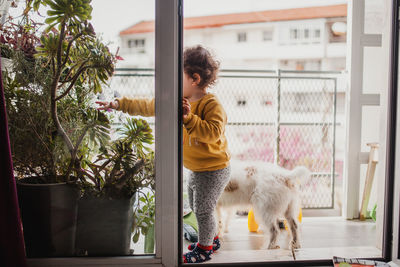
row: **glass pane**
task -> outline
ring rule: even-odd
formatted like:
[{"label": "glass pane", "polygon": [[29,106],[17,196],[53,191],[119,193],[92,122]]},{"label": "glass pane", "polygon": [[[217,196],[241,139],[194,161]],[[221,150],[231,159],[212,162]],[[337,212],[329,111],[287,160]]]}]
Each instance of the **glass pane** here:
[{"label": "glass pane", "polygon": [[155,127],[154,108],[154,40],[155,1],[139,0],[93,1],[35,1],[28,1],[31,6],[27,9],[24,1],[19,2],[18,7],[10,9],[10,15],[0,32],[1,57],[6,69],[2,73],[4,80],[15,174],[18,179],[18,191],[28,257],[89,256],[120,256],[150,254],[155,254],[155,235],[154,231],[155,209],[154,132]]},{"label": "glass pane", "polygon": [[[211,263],[251,262],[330,259],[334,256],[353,257],[381,257],[382,214],[383,204],[379,199],[383,192],[379,182],[384,180],[383,167],[377,169],[373,176],[374,161],[368,165],[369,153],[374,154],[376,150],[375,142],[380,142],[379,155],[383,155],[385,130],[385,105],[362,108],[362,125],[359,130],[361,143],[360,151],[346,151],[346,142],[349,137],[346,120],[355,116],[347,113],[346,103],[349,99],[350,90],[366,90],[373,93],[381,93],[381,101],[387,87],[380,74],[388,76],[383,53],[388,53],[388,45],[364,49],[364,61],[369,69],[364,75],[364,88],[348,88],[349,75],[345,65],[351,55],[347,55],[347,1],[253,1],[250,6],[248,1],[204,1],[186,0],[184,4],[184,46],[189,48],[200,45],[207,49],[220,64],[217,83],[205,89],[217,98],[227,114],[227,122],[223,134],[226,138],[230,153],[231,174],[230,181],[218,199],[210,193],[204,196],[215,199],[217,232],[220,242],[211,241],[221,251],[211,255]],[[184,228],[183,253],[190,253],[188,245],[199,240],[200,245],[210,239],[203,229],[208,229],[196,203],[196,183],[201,175],[191,166],[185,166],[184,187]],[[345,220],[344,210],[352,205],[343,192],[349,184],[348,179],[358,179],[359,185],[354,191],[357,197],[356,213],[360,211],[361,205],[366,199],[364,185],[372,176],[374,180],[365,215],[366,220]],[[365,151],[365,162],[355,167],[361,169],[359,177],[345,177],[349,154],[358,154]],[[247,42],[238,44],[238,32],[246,32]],[[310,173],[305,177],[301,175],[301,167],[305,167]],[[193,254],[187,254],[189,261],[195,261]],[[363,71],[362,65],[356,74]]]}]

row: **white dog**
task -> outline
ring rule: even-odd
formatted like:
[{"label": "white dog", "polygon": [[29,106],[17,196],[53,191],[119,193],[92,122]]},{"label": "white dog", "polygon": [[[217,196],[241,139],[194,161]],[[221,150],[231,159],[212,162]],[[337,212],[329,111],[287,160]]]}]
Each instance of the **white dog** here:
[{"label": "white dog", "polygon": [[[292,237],[291,246],[292,249],[300,248],[297,217],[299,210],[300,199],[298,187],[310,178],[310,171],[304,167],[296,167],[294,170],[290,171],[269,163],[239,162],[231,161],[231,178],[217,204],[217,213],[219,224],[219,231],[220,235],[227,232],[231,214],[238,209],[246,209],[253,208],[255,217],[263,233],[271,235],[268,241],[266,238],[265,246],[269,249],[276,249],[280,247],[276,244],[279,233],[279,219],[283,217],[287,220]],[[222,209],[228,209],[225,223],[222,223]]]}]

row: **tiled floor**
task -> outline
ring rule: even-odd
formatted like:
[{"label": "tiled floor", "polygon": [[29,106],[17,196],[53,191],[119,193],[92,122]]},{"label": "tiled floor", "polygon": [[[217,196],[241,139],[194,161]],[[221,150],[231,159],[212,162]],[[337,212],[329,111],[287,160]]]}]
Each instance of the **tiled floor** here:
[{"label": "tiled floor", "polygon": [[[296,260],[323,259],[329,259],[334,256],[347,257],[380,257],[381,251],[375,247],[376,241],[376,227],[374,222],[348,221],[338,217],[326,217],[322,218],[310,217],[305,217],[301,225],[301,240],[302,248],[295,251]],[[251,233],[247,230],[247,217],[242,217],[236,216],[232,221],[229,233],[225,234],[221,249],[213,255],[213,259],[209,263],[263,261],[293,260],[292,252],[288,248],[288,235],[284,230],[280,237],[280,243],[281,249],[275,250],[260,249],[263,244],[263,234]],[[185,246],[189,243],[185,242]]]}]

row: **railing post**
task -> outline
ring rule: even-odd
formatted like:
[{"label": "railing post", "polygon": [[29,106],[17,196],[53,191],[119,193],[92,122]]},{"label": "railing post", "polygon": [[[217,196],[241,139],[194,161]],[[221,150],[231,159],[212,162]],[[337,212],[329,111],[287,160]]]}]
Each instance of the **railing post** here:
[{"label": "railing post", "polygon": [[274,148],[275,153],[274,160],[275,164],[279,165],[280,144],[280,119],[281,99],[281,71],[279,68],[277,71],[277,88],[276,116],[276,130],[275,149]]},{"label": "railing post", "polygon": [[333,130],[332,136],[333,140],[332,141],[332,162],[331,183],[332,188],[331,195],[331,208],[335,208],[335,192],[336,166],[336,132],[337,112],[337,77],[333,80],[334,82],[334,93],[333,98],[334,96],[333,105],[333,119],[332,132]]}]

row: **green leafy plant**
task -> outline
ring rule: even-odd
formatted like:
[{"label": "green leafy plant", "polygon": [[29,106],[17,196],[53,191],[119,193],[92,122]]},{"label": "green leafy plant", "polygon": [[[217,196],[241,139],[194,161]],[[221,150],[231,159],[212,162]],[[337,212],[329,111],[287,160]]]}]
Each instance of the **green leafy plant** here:
[{"label": "green leafy plant", "polygon": [[[154,152],[146,145],[150,145],[153,141],[152,130],[146,121],[139,119],[128,119],[121,130],[123,133],[122,137],[100,148],[100,152],[94,162],[88,161],[84,163],[88,166],[88,170],[82,169],[81,171],[85,178],[83,183],[84,193],[88,196],[114,198],[128,198],[137,192],[141,192],[143,188],[154,188]],[[132,133],[131,129],[141,129]]]},{"label": "green leafy plant", "polygon": [[369,213],[369,217],[372,218],[373,221],[376,222],[376,216],[377,204],[375,204],[372,209],[372,210],[367,213]]},{"label": "green leafy plant", "polygon": [[136,207],[134,224],[132,230],[133,235],[132,236],[133,243],[137,243],[141,234],[145,236],[149,234],[153,227],[154,229],[155,213],[155,201],[154,190],[146,193],[142,192],[139,197],[139,202]]},{"label": "green leafy plant", "polygon": [[[75,171],[78,178],[82,178],[81,156],[79,149],[85,136],[94,125],[86,125],[79,137],[75,142],[62,124],[58,115],[58,105],[59,101],[68,96],[73,95],[72,89],[82,87],[91,88],[95,94],[101,91],[101,84],[105,83],[113,73],[114,69],[115,57],[110,52],[108,48],[96,37],[92,26],[87,20],[91,18],[91,11],[90,0],[46,0],[42,2],[50,8],[47,12],[49,17],[45,21],[48,26],[47,29],[53,31],[41,37],[41,47],[37,48],[38,52],[35,57],[42,58],[47,58],[47,62],[52,70],[52,80],[49,87],[50,93],[50,109],[51,117],[58,134],[61,136],[70,154],[70,163],[64,175],[66,180],[68,180],[72,171]],[[100,130],[100,134],[104,133],[104,128],[96,128]],[[57,27],[58,31],[54,29]]]},{"label": "green leafy plant", "polygon": [[[110,136],[111,115],[97,110],[93,107],[93,100],[114,72],[114,65],[118,56],[111,53],[106,45],[97,37],[90,22],[92,8],[89,0],[27,0],[22,24],[10,28],[1,45],[5,46],[13,63],[12,69],[2,73],[5,83],[6,100],[15,170],[19,177],[35,176],[38,183],[50,183],[63,182],[79,184],[84,197],[116,199],[129,198],[137,193],[139,202],[136,206],[133,240],[137,241],[139,233],[146,234],[154,225],[155,206],[154,201],[154,153],[150,147],[153,142],[152,130],[146,121],[138,119],[129,119],[118,131],[120,137],[112,142]],[[39,32],[38,27],[42,25],[34,23],[29,19],[30,13],[39,11],[40,6],[46,6],[48,16],[45,21],[45,32]],[[30,40],[27,44],[20,40]]]},{"label": "green leafy plant", "polygon": [[[8,93],[9,119],[15,123],[14,147],[20,146],[21,150],[15,153],[15,159],[21,158],[20,176],[31,174],[43,177],[49,182],[73,182],[87,178],[83,170],[89,167],[88,163],[96,152],[108,142],[110,125],[109,116],[96,110],[91,103],[96,93],[101,92],[103,86],[113,74],[116,58],[96,35],[92,26],[88,21],[91,17],[92,8],[89,0],[27,0],[22,22],[18,24],[11,24],[0,37],[1,44],[9,48],[8,52],[13,61],[13,70],[9,73],[5,73],[6,87]],[[38,30],[38,23],[33,23],[29,16],[33,12],[37,12],[42,5],[47,6],[46,30],[40,34]],[[36,146],[29,144],[31,153],[23,156],[23,147],[29,140],[38,141]],[[18,137],[18,132],[27,132],[24,136],[31,135],[25,141]],[[35,159],[34,155],[41,147],[45,152]],[[27,129],[28,125],[32,130]],[[25,122],[30,119],[30,123]]]}]

